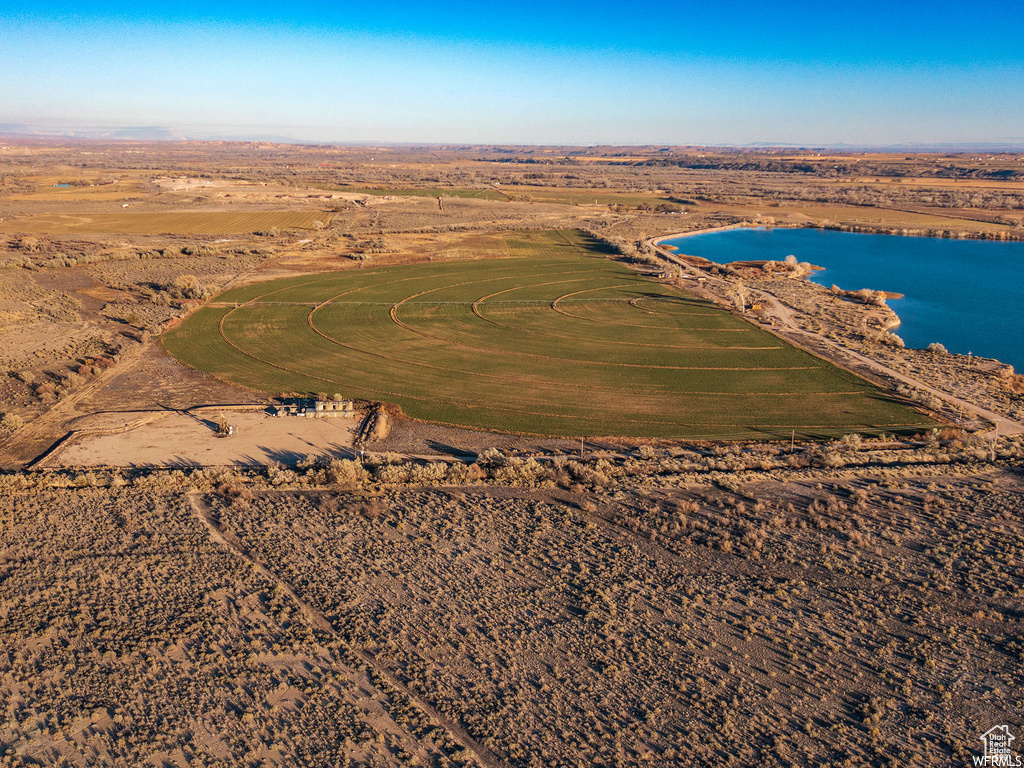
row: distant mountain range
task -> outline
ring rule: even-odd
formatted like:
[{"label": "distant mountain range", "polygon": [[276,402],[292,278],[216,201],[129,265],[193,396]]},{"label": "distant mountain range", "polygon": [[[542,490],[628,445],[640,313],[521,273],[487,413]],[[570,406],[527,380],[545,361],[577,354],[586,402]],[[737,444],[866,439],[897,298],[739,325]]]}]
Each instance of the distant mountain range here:
[{"label": "distant mountain range", "polygon": [[13,138],[56,138],[96,140],[100,139],[138,141],[177,141],[186,140],[186,136],[174,129],[158,126],[79,129],[45,128],[22,124],[0,124],[0,135]]},{"label": "distant mountain range", "polygon": [[1024,152],[1024,139],[1007,139],[1003,141],[991,142],[915,142],[885,145],[843,143],[823,144],[803,144],[760,142],[731,146],[761,149],[776,148],[840,150],[850,152],[879,152],[888,153],[892,152],[927,153],[970,153],[974,152],[985,153]]},{"label": "distant mountain range", "polygon": [[[219,141],[264,142],[286,144],[332,144],[342,146],[356,146],[369,144],[403,146],[420,143],[414,142],[326,141],[305,140],[283,135],[250,133],[246,132],[232,133],[222,130],[189,130],[158,126],[80,127],[45,127],[26,124],[0,123],[0,137],[28,139],[49,139],[127,141]],[[726,143],[701,145],[753,149],[832,150],[848,152],[975,153],[1024,152],[1024,138],[1008,138],[1000,141],[976,142],[917,142],[882,145],[843,143],[822,144],[779,142],[756,142],[745,144]],[[444,146],[443,143],[428,142],[433,146]],[[684,142],[678,146],[691,146]],[[466,142],[456,142],[462,147]],[[479,146],[488,144],[480,141]]]},{"label": "distant mountain range", "polygon": [[40,127],[24,124],[8,124],[0,123],[0,136],[10,138],[33,139],[67,139],[121,141],[225,141],[264,142],[294,144],[323,143],[307,141],[286,136],[262,134],[246,134],[234,135],[218,132],[194,132],[161,126],[67,128],[54,128]]}]

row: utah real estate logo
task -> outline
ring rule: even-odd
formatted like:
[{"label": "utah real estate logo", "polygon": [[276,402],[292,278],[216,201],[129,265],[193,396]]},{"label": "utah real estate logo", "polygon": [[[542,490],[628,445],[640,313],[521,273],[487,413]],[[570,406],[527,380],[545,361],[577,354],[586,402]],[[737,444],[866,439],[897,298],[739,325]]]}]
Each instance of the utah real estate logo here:
[{"label": "utah real estate logo", "polygon": [[997,725],[988,730],[980,738],[984,746],[984,755],[972,755],[974,766],[982,766],[996,768],[1019,768],[1022,764],[1021,756],[1013,753],[1012,744],[1015,738],[1008,725]]}]

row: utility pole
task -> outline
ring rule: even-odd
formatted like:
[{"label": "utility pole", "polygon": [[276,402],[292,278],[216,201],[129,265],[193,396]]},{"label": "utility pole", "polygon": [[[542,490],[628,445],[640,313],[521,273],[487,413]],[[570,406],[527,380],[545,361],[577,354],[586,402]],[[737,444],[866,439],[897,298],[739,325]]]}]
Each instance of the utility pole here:
[{"label": "utility pole", "polygon": [[582,436],[581,439],[580,455],[581,461],[584,457],[584,439]]}]

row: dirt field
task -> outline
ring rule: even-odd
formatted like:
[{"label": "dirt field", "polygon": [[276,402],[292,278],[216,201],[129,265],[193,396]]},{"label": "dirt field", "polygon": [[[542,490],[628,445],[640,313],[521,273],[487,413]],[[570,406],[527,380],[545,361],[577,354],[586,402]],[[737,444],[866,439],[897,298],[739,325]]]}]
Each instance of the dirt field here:
[{"label": "dirt field", "polygon": [[341,766],[682,766],[960,765],[978,751],[977,737],[994,723],[1021,722],[1021,618],[1024,488],[1019,468],[972,471],[798,473],[781,482],[769,474],[745,473],[731,490],[665,473],[575,492],[552,488],[474,486],[348,494],[329,489],[287,490],[295,475],[272,475],[282,488],[249,488],[229,474],[139,477],[129,488],[30,490],[0,495],[4,579],[0,580],[0,681],[9,707],[0,738],[19,764],[74,765]]},{"label": "dirt field", "polygon": [[[66,425],[78,434],[43,463],[41,467],[68,467],[125,466],[129,467],[260,466],[275,462],[292,465],[306,457],[353,458],[352,442],[359,419],[313,419],[271,416],[265,409],[246,411],[214,407],[191,410],[187,412],[169,411],[106,414],[85,417]],[[233,437],[216,437],[217,422],[221,416],[238,431]]]},{"label": "dirt field", "polygon": [[328,224],[332,214],[323,212],[291,211],[216,212],[187,211],[181,212],[109,213],[65,214],[39,215],[0,224],[0,232],[13,232],[39,234],[83,234],[102,233],[125,234],[222,234],[243,233],[280,228],[314,229],[318,221],[321,226]]}]

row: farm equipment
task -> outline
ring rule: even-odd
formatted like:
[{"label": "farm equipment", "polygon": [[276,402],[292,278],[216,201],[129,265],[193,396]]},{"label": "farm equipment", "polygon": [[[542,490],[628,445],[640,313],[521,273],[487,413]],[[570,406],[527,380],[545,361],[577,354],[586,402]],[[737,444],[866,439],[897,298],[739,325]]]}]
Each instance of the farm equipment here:
[{"label": "farm equipment", "polygon": [[236,427],[229,424],[222,414],[217,421],[216,437],[233,437],[236,433]]}]

